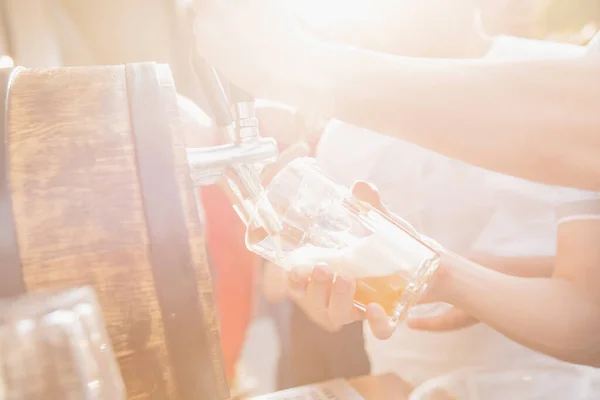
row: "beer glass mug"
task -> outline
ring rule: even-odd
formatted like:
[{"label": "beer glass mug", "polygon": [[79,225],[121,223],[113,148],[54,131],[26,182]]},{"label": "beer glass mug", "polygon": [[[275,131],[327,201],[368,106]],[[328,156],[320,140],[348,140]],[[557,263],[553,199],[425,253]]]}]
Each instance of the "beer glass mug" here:
[{"label": "beer glass mug", "polygon": [[50,399],[73,400],[125,400],[124,387],[101,316],[100,309],[92,289],[85,287],[56,293],[43,293],[27,295],[16,299],[0,302],[0,400],[33,400]]},{"label": "beer glass mug", "polygon": [[409,400],[504,400],[510,399],[527,400],[564,400],[568,399],[589,400],[600,398],[600,375],[598,371],[593,369],[574,365],[564,364],[560,365],[537,365],[517,368],[495,369],[466,369],[429,380],[418,387],[411,393]]},{"label": "beer glass mug", "polygon": [[[372,302],[380,304],[386,312],[392,325],[396,325],[404,320],[410,308],[418,302],[439,265],[439,252],[408,227],[399,224],[370,205],[353,197],[350,190],[337,184],[321,172],[312,158],[299,158],[286,165],[269,183],[257,205],[246,232],[246,245],[251,251],[288,270],[297,266],[313,266],[325,263],[331,265],[336,275],[343,274],[351,276],[356,280],[355,306],[363,310]],[[277,236],[269,235],[261,227],[260,215],[274,213],[278,216],[282,228]]]}]

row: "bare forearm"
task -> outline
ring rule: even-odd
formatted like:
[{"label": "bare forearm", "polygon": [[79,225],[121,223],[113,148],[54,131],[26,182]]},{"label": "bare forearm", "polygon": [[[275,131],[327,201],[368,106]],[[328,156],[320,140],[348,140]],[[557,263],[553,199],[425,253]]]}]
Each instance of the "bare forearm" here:
[{"label": "bare forearm", "polygon": [[508,275],[520,277],[527,277],[531,278],[538,277],[551,277],[553,273],[555,265],[555,261],[554,257],[506,257],[487,254],[474,254],[468,257],[472,261],[485,267],[502,273]]},{"label": "bare forearm", "polygon": [[587,59],[501,63],[468,60],[432,60],[397,57],[334,45],[317,44],[311,47],[309,53],[310,65],[302,64],[293,71],[285,71],[286,76],[274,86],[271,94],[286,102],[309,104],[317,111],[357,125],[410,141],[427,148],[479,166],[547,183],[600,190],[600,112],[600,78],[600,60]]},{"label": "bare forearm", "polygon": [[597,333],[600,329],[600,308],[591,300],[581,295],[571,282],[556,278],[522,278],[508,276],[480,266],[454,255],[446,255],[444,261],[449,267],[443,281],[444,293],[448,300],[508,337],[528,347],[567,361],[596,366],[600,366],[600,337]]}]

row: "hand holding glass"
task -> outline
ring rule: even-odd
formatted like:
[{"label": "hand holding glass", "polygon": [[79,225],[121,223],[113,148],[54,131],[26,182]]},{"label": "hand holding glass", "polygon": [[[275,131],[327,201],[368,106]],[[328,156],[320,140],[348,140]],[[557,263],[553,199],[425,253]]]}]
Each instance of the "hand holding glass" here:
[{"label": "hand holding glass", "polygon": [[[418,303],[439,265],[439,253],[414,232],[399,224],[370,205],[353,197],[350,190],[336,183],[321,172],[312,158],[301,158],[293,161],[283,168],[267,186],[258,204],[246,234],[246,244],[250,250],[287,270],[300,266],[331,265],[337,275],[344,274],[355,278],[357,283],[354,304],[363,311],[369,303],[379,303],[388,315],[390,324],[395,325],[404,320],[410,308]],[[277,236],[269,236],[261,226],[261,209],[277,215],[283,228]]]}]

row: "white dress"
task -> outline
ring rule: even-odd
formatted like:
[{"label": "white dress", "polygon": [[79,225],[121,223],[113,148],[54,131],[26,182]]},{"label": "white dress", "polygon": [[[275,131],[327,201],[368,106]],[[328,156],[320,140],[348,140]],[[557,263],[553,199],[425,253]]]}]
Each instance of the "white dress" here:
[{"label": "white dress", "polygon": [[[580,199],[599,198],[597,194],[570,189],[551,187],[488,171],[453,160],[411,144],[336,121],[328,127],[317,152],[317,159],[324,172],[343,184],[350,185],[356,180],[367,180],[377,185],[384,200],[391,209],[411,222],[417,229],[455,251],[463,253],[473,250],[504,256],[550,256],[555,254],[556,228],[555,210],[558,204]],[[445,333],[418,332],[401,325],[390,340],[380,341],[375,338],[365,323],[365,344],[371,360],[373,374],[395,372],[413,384],[467,366],[499,366],[541,362],[553,364],[558,361],[523,347],[482,324],[461,330]],[[561,57],[578,57],[585,54],[586,48],[505,37],[498,37],[486,58],[493,62],[510,59]]]}]

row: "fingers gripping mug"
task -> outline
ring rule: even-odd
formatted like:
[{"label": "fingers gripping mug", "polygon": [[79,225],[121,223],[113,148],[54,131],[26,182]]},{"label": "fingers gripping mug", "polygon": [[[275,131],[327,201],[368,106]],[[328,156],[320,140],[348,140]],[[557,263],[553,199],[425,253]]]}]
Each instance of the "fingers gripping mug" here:
[{"label": "fingers gripping mug", "polygon": [[[286,165],[269,183],[257,204],[246,233],[246,245],[253,252],[287,270],[299,266],[311,266],[326,264],[332,267],[334,273],[352,276],[357,281],[354,304],[363,311],[369,303],[378,303],[384,308],[392,325],[396,325],[405,319],[410,308],[418,303],[439,266],[440,256],[439,251],[408,227],[398,223],[372,206],[353,197],[349,189],[336,183],[320,171],[313,158],[299,158]],[[261,209],[276,213],[283,228],[277,235],[267,235],[261,227]]]}]

